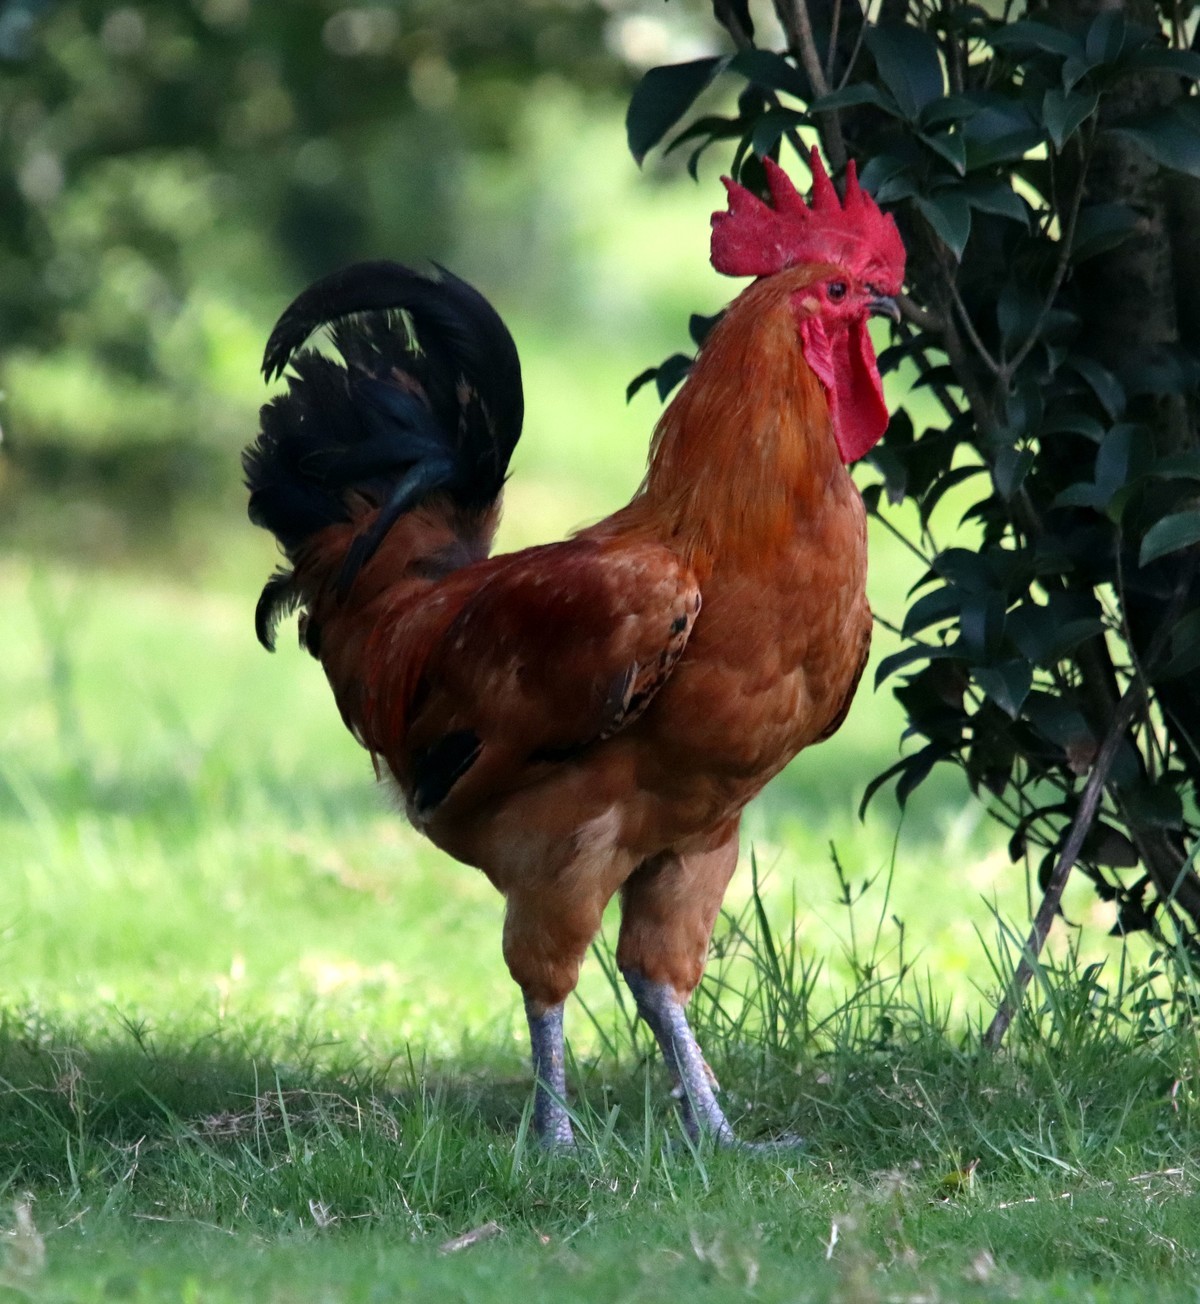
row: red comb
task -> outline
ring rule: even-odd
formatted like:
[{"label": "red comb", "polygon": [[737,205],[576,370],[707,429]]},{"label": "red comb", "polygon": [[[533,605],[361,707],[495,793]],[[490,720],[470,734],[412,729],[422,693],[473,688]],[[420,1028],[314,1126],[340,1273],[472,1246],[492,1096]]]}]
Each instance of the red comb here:
[{"label": "red comb", "polygon": [[712,215],[711,261],[716,271],[733,276],[764,276],[801,264],[831,262],[844,265],[889,293],[898,293],[904,276],[905,251],[893,218],[883,213],[858,183],[855,162],[847,164],[845,198],[840,200],[815,146],[811,155],[813,182],[811,202],[807,205],[783,170],[769,158],[763,158],[772,204],[768,205],[730,178],[722,178],[729,195],[729,210]]}]

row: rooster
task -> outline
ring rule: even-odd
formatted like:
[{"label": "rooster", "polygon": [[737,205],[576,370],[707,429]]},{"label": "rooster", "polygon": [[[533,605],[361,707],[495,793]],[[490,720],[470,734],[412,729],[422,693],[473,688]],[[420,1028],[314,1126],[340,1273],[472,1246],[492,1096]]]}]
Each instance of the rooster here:
[{"label": "rooster", "polygon": [[[442,268],[428,276],[389,262],[359,264],[312,285],[285,310],[267,345],[263,370],[270,380],[291,367],[287,392],[264,406],[259,437],[244,455],[252,521],[275,534],[289,563],[268,581],[257,608],[257,636],[271,650],[279,618],[301,608],[301,642],[323,665],[344,722],[398,789],[410,822],[453,858],[482,870],[506,899],[503,956],[525,999],[535,1076],[534,1127],[547,1146],[573,1143],[564,1072],[563,1008],[610,898],[621,895],[618,965],[666,1060],[688,1135],[737,1144],[684,1009],[703,972],[711,932],[738,857],[738,826],[744,806],[802,749],[831,735],[845,716],[866,660],[870,636],[864,506],[846,468],[879,440],[888,418],[866,319],[874,312],[896,316],[906,254],[896,228],[848,171],[842,200],[813,150],[813,196],[807,205],[780,167],[765,159],[770,204],[727,178],[728,211],[713,214],[712,265],[726,275],[755,277],[719,319],[654,433],[645,480],[628,506],[563,541],[489,558],[507,466],[522,426],[523,394],[517,349],[499,316],[478,291]],[[317,328],[328,327],[341,361],[303,347]]]}]

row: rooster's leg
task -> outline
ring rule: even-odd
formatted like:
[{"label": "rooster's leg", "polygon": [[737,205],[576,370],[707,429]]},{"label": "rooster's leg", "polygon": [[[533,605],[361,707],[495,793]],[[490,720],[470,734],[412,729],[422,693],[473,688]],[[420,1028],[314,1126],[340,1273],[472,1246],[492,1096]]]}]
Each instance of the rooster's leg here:
[{"label": "rooster's leg", "polygon": [[626,969],[623,975],[635,999],[639,1013],[655,1035],[674,1083],[680,1101],[684,1128],[694,1141],[706,1133],[722,1146],[737,1145],[737,1139],[716,1098],[714,1077],[703,1056],[675,990],[670,984],[652,982],[637,970]]},{"label": "rooster's leg", "polygon": [[563,1003],[546,1007],[526,998],[525,1006],[530,1032],[533,1068],[535,1077],[534,1122],[535,1132],[543,1145],[553,1148],[569,1147],[574,1144],[573,1132],[565,1104],[566,1088],[563,1025]]},{"label": "rooster's leg", "polygon": [[645,861],[623,886],[622,899],[623,918],[617,954],[618,964],[636,1000],[639,1014],[653,1031],[680,1097],[685,1128],[693,1139],[705,1132],[721,1145],[736,1145],[735,1135],[716,1099],[714,1081],[686,1018],[685,1003],[702,976],[712,929],[727,885],[737,863],[737,821],[715,831],[708,849],[663,853]]}]

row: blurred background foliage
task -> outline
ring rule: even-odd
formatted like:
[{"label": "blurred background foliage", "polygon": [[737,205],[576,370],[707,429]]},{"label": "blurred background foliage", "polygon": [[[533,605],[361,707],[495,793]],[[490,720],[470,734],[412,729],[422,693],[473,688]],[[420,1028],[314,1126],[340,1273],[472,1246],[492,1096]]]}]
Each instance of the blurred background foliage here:
[{"label": "blurred background foliage", "polygon": [[[645,66],[708,51],[715,39],[701,0],[663,6],[659,0],[475,0],[464,6],[425,0],[354,6],[334,0],[192,0],[135,4],[0,0],[0,426],[4,431],[0,539],[102,559],[166,560],[203,546],[208,509],[226,510],[261,388],[255,367],[270,320],[303,283],[357,257],[435,258],[478,281],[512,319],[526,352],[547,342],[552,389],[558,344],[605,351],[657,329],[666,340],[698,295],[709,298],[703,201],[669,174],[642,186],[621,149],[621,119],[629,90]],[[653,417],[650,400],[642,400],[639,441]]]}]

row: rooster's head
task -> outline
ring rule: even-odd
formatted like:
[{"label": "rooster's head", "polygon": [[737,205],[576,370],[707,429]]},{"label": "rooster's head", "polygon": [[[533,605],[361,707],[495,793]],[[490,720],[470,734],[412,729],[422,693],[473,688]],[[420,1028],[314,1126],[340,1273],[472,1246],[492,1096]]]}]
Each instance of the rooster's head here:
[{"label": "rooster's head", "polygon": [[844,462],[860,459],[880,438],[888,422],[874,351],[866,326],[869,314],[880,313],[899,319],[897,302],[904,276],[905,250],[892,216],[883,213],[858,183],[854,161],[848,163],[844,199],[840,199],[815,147],[812,152],[813,193],[807,204],[782,169],[770,159],[763,159],[772,203],[768,204],[729,178],[723,179],[729,195],[728,211],[713,214],[712,263],[718,272],[733,276],[773,277],[787,272],[786,287],[795,316],[804,358],[825,389],[835,436]]}]

